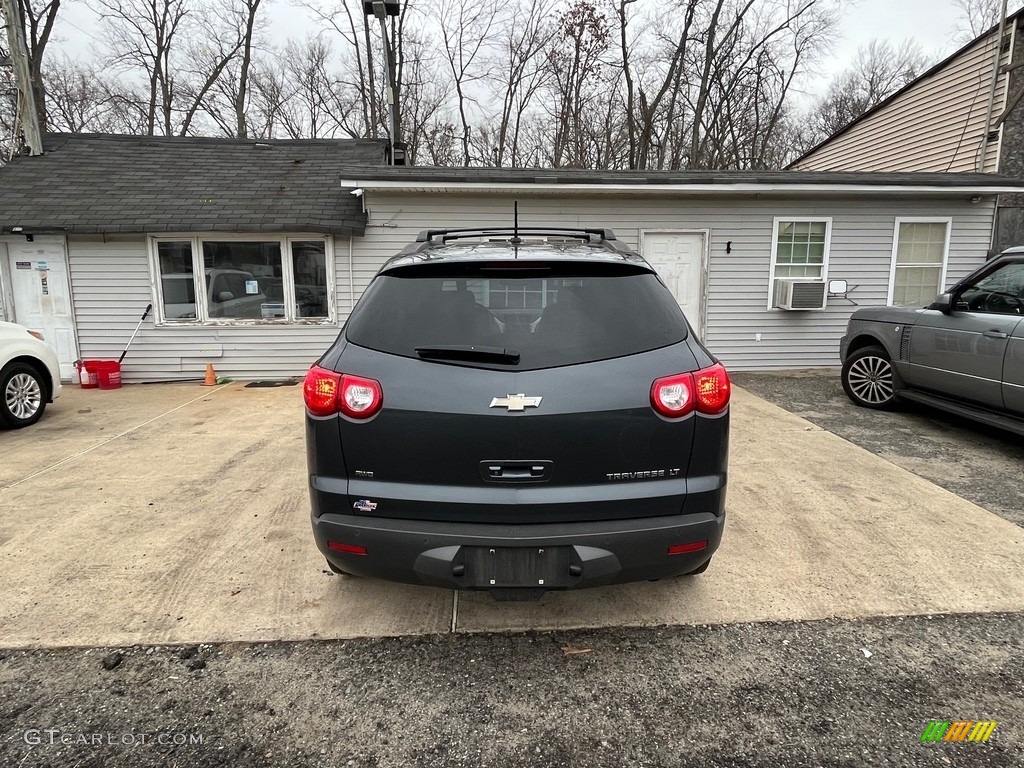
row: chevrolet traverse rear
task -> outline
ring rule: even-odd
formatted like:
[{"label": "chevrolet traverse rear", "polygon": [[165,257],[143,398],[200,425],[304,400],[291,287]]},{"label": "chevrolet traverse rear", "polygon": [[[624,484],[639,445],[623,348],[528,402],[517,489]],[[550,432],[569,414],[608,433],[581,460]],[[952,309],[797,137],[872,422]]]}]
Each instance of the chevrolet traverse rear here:
[{"label": "chevrolet traverse rear", "polygon": [[336,342],[308,373],[304,385],[309,480],[315,541],[334,572],[451,588],[488,590],[499,599],[531,599],[549,591],[699,573],[705,570],[722,537],[727,468],[730,383],[724,367],[696,340],[676,301],[650,265],[604,230],[430,230],[383,266],[361,298]]}]

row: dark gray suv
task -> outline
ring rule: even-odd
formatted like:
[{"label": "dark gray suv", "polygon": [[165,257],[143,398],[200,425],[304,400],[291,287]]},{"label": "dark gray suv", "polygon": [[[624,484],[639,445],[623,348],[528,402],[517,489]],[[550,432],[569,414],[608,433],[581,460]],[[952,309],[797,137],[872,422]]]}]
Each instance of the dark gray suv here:
[{"label": "dark gray suv", "polygon": [[451,588],[490,590],[498,599],[531,599],[549,591],[704,572],[722,537],[727,466],[730,383],[725,369],[694,336],[678,304],[651,266],[604,230],[429,230],[379,270],[334,344],[310,370],[304,384],[309,479],[314,537],[335,572]]},{"label": "dark gray suv", "polygon": [[852,316],[841,344],[842,382],[846,393],[856,405],[882,409],[892,407],[901,397],[1024,435],[1024,248],[1010,248],[941,295],[927,308],[874,307],[857,310]]}]

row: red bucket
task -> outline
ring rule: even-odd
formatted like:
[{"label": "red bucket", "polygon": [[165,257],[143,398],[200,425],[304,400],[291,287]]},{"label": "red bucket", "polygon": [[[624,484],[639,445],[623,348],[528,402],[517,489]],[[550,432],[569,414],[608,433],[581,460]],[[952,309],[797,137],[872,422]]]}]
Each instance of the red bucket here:
[{"label": "red bucket", "polygon": [[85,361],[86,370],[94,372],[100,389],[116,389],[121,387],[121,374],[120,363],[116,361],[95,360],[91,361]]}]

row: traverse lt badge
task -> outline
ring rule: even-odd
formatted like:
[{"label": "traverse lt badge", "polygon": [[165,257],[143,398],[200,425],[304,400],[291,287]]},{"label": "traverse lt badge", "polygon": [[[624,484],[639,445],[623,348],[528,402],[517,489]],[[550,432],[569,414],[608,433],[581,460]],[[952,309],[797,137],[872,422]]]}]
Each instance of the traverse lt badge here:
[{"label": "traverse lt badge", "polygon": [[527,407],[538,407],[542,401],[542,397],[527,397],[522,393],[517,394],[510,394],[502,398],[493,398],[489,407],[507,407],[507,411],[523,411]]}]

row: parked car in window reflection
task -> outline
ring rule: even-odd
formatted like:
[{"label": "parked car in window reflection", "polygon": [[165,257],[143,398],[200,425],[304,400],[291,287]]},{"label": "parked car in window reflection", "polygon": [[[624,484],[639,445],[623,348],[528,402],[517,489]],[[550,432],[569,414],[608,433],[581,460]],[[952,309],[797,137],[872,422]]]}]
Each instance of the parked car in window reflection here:
[{"label": "parked car in window reflection", "polygon": [[[261,318],[263,305],[267,298],[261,290],[259,281],[249,272],[227,269],[208,269],[204,272],[207,291],[207,310],[209,318]],[[165,319],[193,319],[197,317],[194,274],[186,272],[162,275],[162,282]]]},{"label": "parked car in window reflection", "polygon": [[[295,289],[296,301],[294,307],[294,318],[324,318],[328,316],[327,307],[327,295],[326,286],[320,285],[306,285],[296,284]],[[284,288],[282,279],[260,279],[260,286],[267,300],[261,307],[262,318],[269,319],[285,318],[285,309]]]}]

